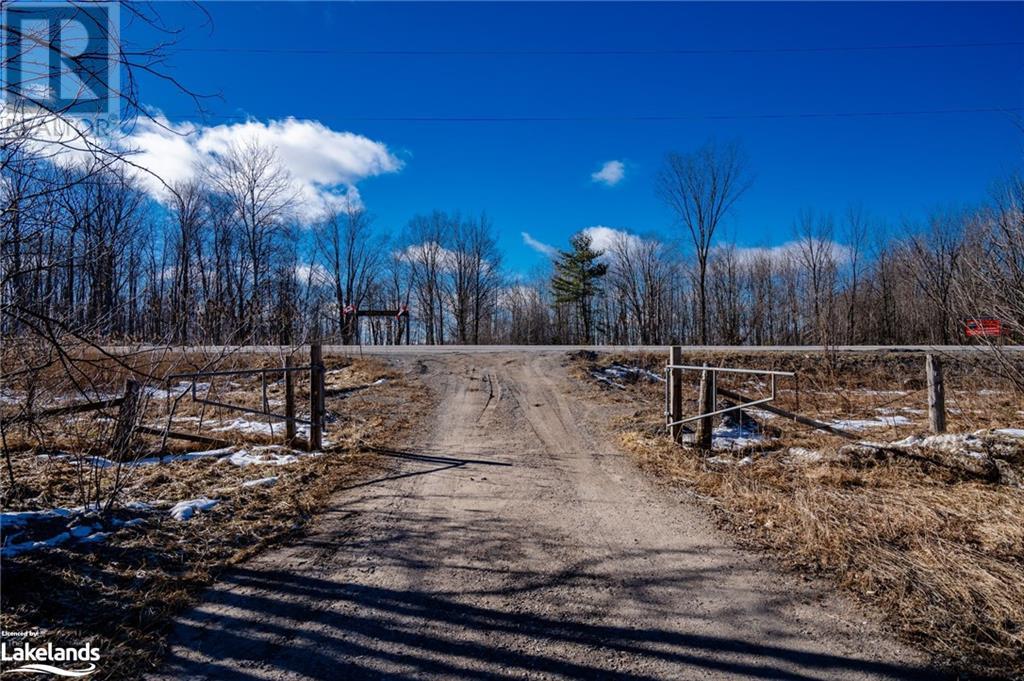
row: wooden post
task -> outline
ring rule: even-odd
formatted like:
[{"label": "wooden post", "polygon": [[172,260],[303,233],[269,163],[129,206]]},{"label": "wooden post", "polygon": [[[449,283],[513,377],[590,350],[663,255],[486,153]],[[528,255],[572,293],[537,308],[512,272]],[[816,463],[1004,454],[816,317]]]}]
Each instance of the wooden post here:
[{"label": "wooden post", "polygon": [[125,381],[125,388],[111,441],[111,459],[118,461],[127,458],[138,414],[141,390],[140,383],[132,378]]},{"label": "wooden post", "polygon": [[946,427],[946,415],[944,399],[944,387],[941,362],[935,355],[928,354],[926,358],[926,367],[928,391],[928,405],[930,429],[932,433],[937,434],[945,433]]},{"label": "wooden post", "polygon": [[[296,437],[296,425],[295,421],[296,415],[294,385],[294,371],[285,370],[285,394],[286,442],[289,447],[294,446],[294,442]],[[287,370],[293,367],[293,360],[290,354],[285,359],[284,365]]]},{"label": "wooden post", "polygon": [[310,418],[309,451],[320,451],[322,447],[323,409],[323,379],[324,369],[322,361],[322,347],[320,343],[310,343]]},{"label": "wooden post", "polygon": [[[683,373],[681,369],[671,369],[669,379],[669,421],[674,422],[682,419],[682,377]],[[669,365],[680,365],[682,361],[682,346],[670,346]],[[679,443],[682,439],[683,429],[682,424],[675,424],[670,427],[670,434],[673,442]]]},{"label": "wooden post", "polygon": [[[698,404],[698,412],[702,414],[715,410],[715,389],[713,372],[708,371],[706,362],[701,374]],[[713,417],[709,416],[697,420],[696,443],[698,448],[704,451],[710,451],[712,446]]]}]

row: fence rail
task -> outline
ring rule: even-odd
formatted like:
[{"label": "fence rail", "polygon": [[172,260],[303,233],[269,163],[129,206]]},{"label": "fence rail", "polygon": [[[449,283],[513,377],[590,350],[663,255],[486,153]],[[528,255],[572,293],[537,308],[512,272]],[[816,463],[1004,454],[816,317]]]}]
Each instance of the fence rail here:
[{"label": "fence rail", "polygon": [[[682,425],[693,422],[698,422],[697,445],[703,448],[710,448],[711,440],[712,421],[715,416],[759,405],[764,405],[775,400],[777,396],[776,381],[777,377],[796,377],[794,372],[770,370],[689,365],[679,363],[677,345],[671,351],[669,363],[665,367],[665,410],[666,426],[675,441],[682,441]],[[717,377],[719,373],[766,376],[770,377],[770,395],[764,398],[744,401],[721,409],[715,409],[716,396],[720,391],[717,385]],[[682,375],[684,371],[701,371],[701,380],[698,404],[698,414],[686,417],[682,416]]]}]

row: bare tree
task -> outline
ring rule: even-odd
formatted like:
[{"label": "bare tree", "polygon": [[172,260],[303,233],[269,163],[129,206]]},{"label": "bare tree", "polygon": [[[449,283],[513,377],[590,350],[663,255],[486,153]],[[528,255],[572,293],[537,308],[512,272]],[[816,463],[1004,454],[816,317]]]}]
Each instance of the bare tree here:
[{"label": "bare tree", "polygon": [[445,245],[453,219],[441,211],[435,211],[430,214],[415,216],[408,225],[405,240],[406,245],[400,255],[410,269],[412,285],[425,330],[426,344],[443,344],[445,339],[446,301],[446,277],[452,266],[452,253]]},{"label": "bare tree", "polygon": [[812,211],[803,211],[799,219],[796,228],[798,240],[796,257],[807,279],[807,290],[811,312],[809,316],[813,329],[811,338],[817,343],[824,346],[834,345],[835,341],[835,303],[838,273],[838,256],[833,238],[834,228],[832,217],[827,215],[816,217]]},{"label": "bare tree", "polygon": [[239,271],[239,302],[244,335],[260,332],[264,327],[266,310],[262,309],[262,291],[269,275],[275,242],[288,235],[289,219],[298,197],[290,176],[280,164],[274,150],[254,140],[247,143],[229,146],[224,153],[218,155],[215,163],[208,169],[207,178],[216,191],[223,196],[230,209],[238,231],[243,259]]},{"label": "bare tree", "polygon": [[482,215],[477,219],[465,219],[453,218],[451,227],[450,305],[455,326],[455,336],[459,343],[479,343],[481,338],[481,327],[491,311],[495,302],[494,298],[500,279],[500,258],[492,226],[486,215]]},{"label": "bare tree", "polygon": [[318,252],[331,285],[339,318],[339,325],[344,345],[353,342],[355,327],[344,323],[344,310],[350,305],[358,309],[362,307],[374,284],[384,257],[383,243],[372,234],[372,218],[359,206],[348,204],[344,209],[331,212],[314,230]]},{"label": "bare tree", "polygon": [[673,211],[679,224],[686,227],[692,240],[697,260],[698,274],[697,278],[700,333],[700,343],[708,343],[707,291],[706,285],[708,261],[715,233],[724,217],[750,186],[751,181],[747,173],[745,159],[739,144],[735,142],[722,146],[709,142],[690,154],[669,153],[656,181],[656,193]]},{"label": "bare tree", "polygon": [[960,212],[933,213],[925,231],[911,234],[903,253],[903,264],[910,276],[916,282],[924,301],[928,303],[930,336],[942,344],[949,344],[954,328],[952,301],[953,288],[959,267],[964,245],[963,227],[964,217]]}]

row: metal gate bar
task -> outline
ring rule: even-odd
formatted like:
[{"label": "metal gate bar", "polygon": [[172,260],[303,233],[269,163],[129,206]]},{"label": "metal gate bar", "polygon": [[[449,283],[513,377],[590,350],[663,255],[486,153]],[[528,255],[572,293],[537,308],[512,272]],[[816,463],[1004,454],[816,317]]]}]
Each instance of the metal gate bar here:
[{"label": "metal gate bar", "polygon": [[[192,400],[197,403],[265,416],[284,421],[292,420],[297,423],[308,425],[313,425],[310,420],[278,414],[270,411],[267,393],[267,374],[306,371],[310,370],[311,366],[301,366],[297,367],[281,367],[257,369],[230,370],[210,371],[174,374],[167,377],[166,381],[183,379],[189,380]],[[197,392],[196,379],[208,377],[257,374],[261,374],[261,390],[263,405],[263,410],[251,408],[210,399],[206,397],[200,397]]]},{"label": "metal gate bar", "polygon": [[[796,373],[783,371],[732,368],[689,365],[667,364],[665,368],[666,392],[665,416],[667,428],[737,410],[770,402],[776,399],[776,377],[795,377]],[[766,375],[770,377],[771,396],[765,398],[743,403],[729,407],[673,421],[671,412],[670,397],[668,387],[671,370],[698,371],[710,371],[709,379],[711,383],[711,395],[715,395],[717,391],[716,373],[730,373],[754,375]]]}]

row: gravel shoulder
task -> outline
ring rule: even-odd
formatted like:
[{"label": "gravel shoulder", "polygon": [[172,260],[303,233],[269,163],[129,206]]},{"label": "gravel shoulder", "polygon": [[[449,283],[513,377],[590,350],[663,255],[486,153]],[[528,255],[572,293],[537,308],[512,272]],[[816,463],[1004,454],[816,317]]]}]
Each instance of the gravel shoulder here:
[{"label": "gravel shoulder", "polygon": [[435,393],[436,405],[413,440],[379,454],[394,463],[388,474],[340,490],[309,536],[226,573],[195,608],[178,618],[165,668],[151,679],[448,678],[736,678],[817,679],[936,678],[919,654],[900,645],[871,618],[821,582],[799,580],[734,547],[696,506],[656,487],[602,435],[608,406],[575,403],[568,394],[563,351],[393,357],[396,366],[419,375]]}]

